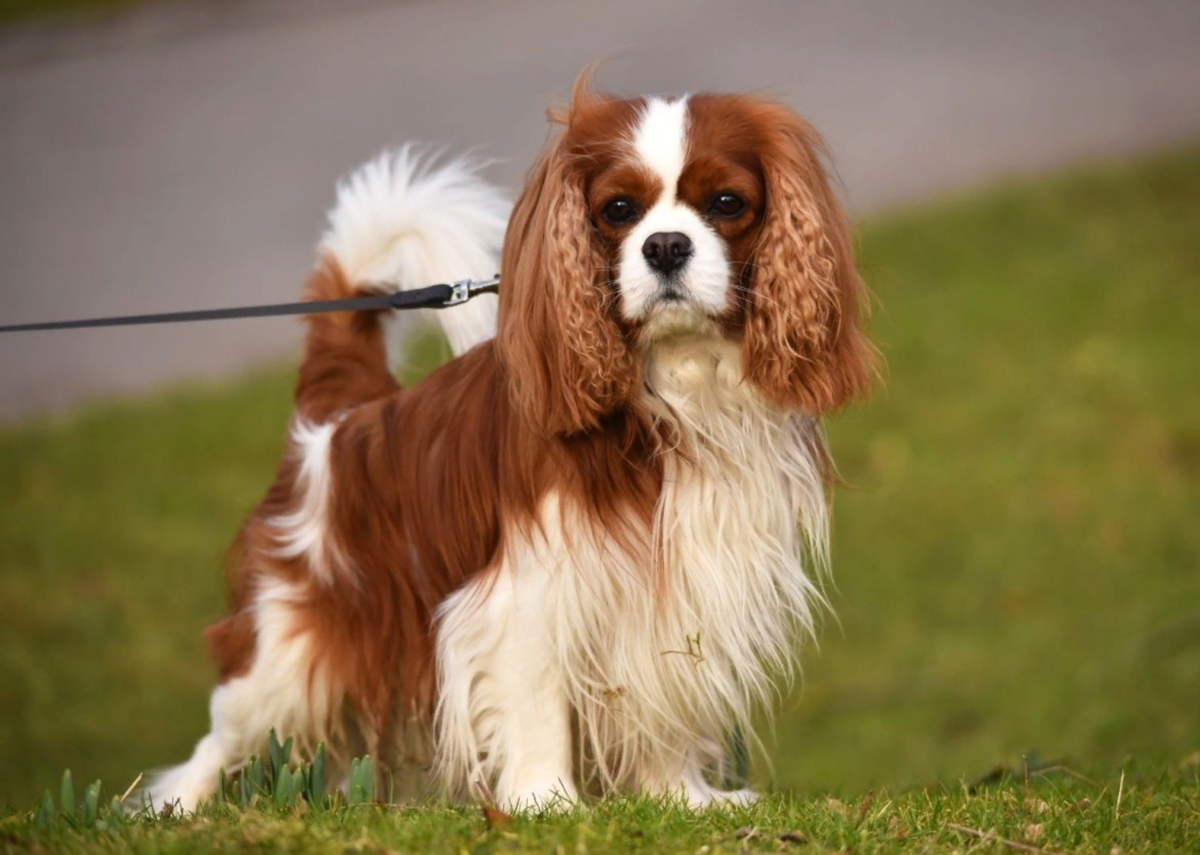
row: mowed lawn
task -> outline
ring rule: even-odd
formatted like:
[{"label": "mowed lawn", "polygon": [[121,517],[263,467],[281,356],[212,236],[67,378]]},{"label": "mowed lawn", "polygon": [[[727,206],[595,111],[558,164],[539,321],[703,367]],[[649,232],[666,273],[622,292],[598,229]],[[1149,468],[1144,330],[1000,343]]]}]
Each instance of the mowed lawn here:
[{"label": "mowed lawn", "polygon": [[[524,819],[490,832],[471,810],[352,811],[306,818],[271,812],[132,826],[109,842],[168,851],[224,846],[464,850],[681,851],[764,851],[805,845],[778,835],[793,830],[819,848],[964,849],[990,831],[1030,846],[1085,851],[1178,849],[1200,838],[1200,150],[1195,146],[1131,164],[1086,167],[1060,177],[1023,180],[869,221],[861,227],[861,262],[876,299],[873,328],[888,369],[872,400],[833,419],[828,428],[845,483],[835,500],[834,580],[819,645],[803,651],[803,680],[785,700],[752,770],[757,787],[774,794],[753,810],[699,817],[646,802],[623,802],[553,820]],[[292,366],[224,384],[199,386],[0,429],[0,805],[27,812],[70,766],[78,783],[103,778],[106,800],[145,769],[184,758],[205,728],[212,677],[199,633],[223,608],[222,550],[273,475],[288,415]],[[36,831],[25,812],[0,823],[0,845],[91,846],[96,832]],[[1014,780],[969,795],[966,787],[1001,763],[1019,771]],[[1024,777],[1021,757],[1054,769]]]}]

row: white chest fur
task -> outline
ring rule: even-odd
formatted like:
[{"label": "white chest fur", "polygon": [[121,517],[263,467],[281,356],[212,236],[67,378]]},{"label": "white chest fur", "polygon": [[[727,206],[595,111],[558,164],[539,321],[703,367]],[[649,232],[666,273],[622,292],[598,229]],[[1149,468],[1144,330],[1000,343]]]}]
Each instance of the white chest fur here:
[{"label": "white chest fur", "polygon": [[[664,485],[652,530],[644,532],[637,555],[621,550],[552,495],[542,508],[544,536],[514,545],[489,583],[463,589],[443,609],[438,651],[443,693],[438,715],[443,769],[455,779],[494,781],[500,798],[514,800],[554,791],[571,794],[570,734],[552,739],[548,732],[575,721],[585,757],[576,764],[605,788],[687,789],[694,801],[705,786],[704,773],[720,762],[726,736],[737,725],[749,732],[753,710],[770,699],[777,680],[789,674],[797,635],[810,629],[819,594],[803,565],[824,562],[828,527],[819,430],[813,419],[771,410],[741,377],[737,347],[720,341],[660,345],[647,359],[648,400],[655,413],[678,426],[682,446],[666,452]],[[521,731],[532,716],[542,740],[527,742]]]}]

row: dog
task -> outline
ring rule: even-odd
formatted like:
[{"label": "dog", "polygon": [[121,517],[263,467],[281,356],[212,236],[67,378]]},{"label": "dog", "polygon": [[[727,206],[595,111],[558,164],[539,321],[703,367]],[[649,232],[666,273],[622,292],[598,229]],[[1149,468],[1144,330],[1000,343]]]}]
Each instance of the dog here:
[{"label": "dog", "polygon": [[434,313],[456,356],[412,388],[400,388],[389,368],[383,311],[311,315],[287,445],[277,477],[229,553],[229,612],[206,632],[220,681],[211,698],[211,729],[186,763],[157,775],[146,791],[151,803],[192,810],[252,754],[262,754],[269,727],[294,738],[301,759],[323,742],[336,775],[359,753],[370,752],[381,769],[420,765],[451,795],[493,798],[505,808],[542,808],[615,793],[673,794],[695,807],[754,798],[750,791],[722,789],[726,748],[790,677],[798,643],[812,632],[828,550],[832,466],[819,419],[870,390],[876,357],[863,329],[866,299],[844,213],[827,177],[825,147],[817,133],[786,106],[747,94],[624,98],[597,92],[581,79],[567,108],[549,116],[560,128],[533,168],[507,222],[505,197],[464,160],[433,165],[410,148],[386,153],[342,182],[306,293],[313,301],[363,295],[391,282],[405,288],[501,272],[500,294]]}]

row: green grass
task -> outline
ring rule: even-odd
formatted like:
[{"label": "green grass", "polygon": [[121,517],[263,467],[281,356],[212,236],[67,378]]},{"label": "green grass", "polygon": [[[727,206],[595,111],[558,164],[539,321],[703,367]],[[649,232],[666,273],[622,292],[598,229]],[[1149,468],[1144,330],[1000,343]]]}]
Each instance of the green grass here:
[{"label": "green grass", "polygon": [[460,853],[511,852],[578,853],[673,852],[704,853],[860,851],[904,852],[961,851],[978,845],[981,851],[1004,851],[1000,838],[1046,851],[1112,852],[1187,851],[1200,839],[1200,784],[1193,773],[1189,779],[1178,775],[1112,781],[1109,787],[1068,779],[1013,780],[974,794],[963,788],[933,791],[871,792],[851,800],[782,794],[769,797],[749,808],[693,813],[668,801],[643,799],[615,800],[557,815],[520,815],[492,826],[477,809],[444,806],[396,807],[365,805],[333,809],[281,808],[268,801],[247,810],[229,806],[208,809],[197,817],[152,820],[144,816],[128,818],[102,812],[99,824],[59,817],[41,827],[28,815],[0,822],[0,844],[12,851],[38,846],[53,852],[138,851],[159,853],[258,852]]},{"label": "green grass", "polygon": [[[768,835],[798,828],[821,848],[964,849],[973,844],[952,823],[1055,850],[1179,850],[1200,836],[1200,336],[1200,146],[1129,165],[1088,168],[1059,178],[1028,180],[883,217],[863,226],[861,258],[878,302],[873,329],[888,363],[888,378],[871,402],[835,419],[829,430],[847,487],[836,498],[833,601],[837,612],[803,656],[805,681],[784,703],[753,777],[774,795],[749,811],[694,818],[644,801],[619,802],[552,821],[518,818],[510,828],[487,831],[473,810],[346,809],[304,818],[269,810],[156,823],[130,819],[115,832],[36,826],[25,812],[0,824],[0,843],[86,850],[102,841],[145,850],[383,847],[390,850],[683,851],[771,851],[784,844]],[[289,409],[290,367],[222,385],[192,387],[142,400],[91,406],[67,418],[32,421],[0,432],[0,804],[26,812],[69,766],[79,781],[106,780],[106,799],[143,769],[182,759],[206,728],[206,701],[213,675],[200,641],[200,629],[222,612],[222,550],[273,474]],[[1025,755],[1084,774],[1033,775],[969,796],[960,784]],[[743,825],[761,830],[747,841],[733,835]]]}]

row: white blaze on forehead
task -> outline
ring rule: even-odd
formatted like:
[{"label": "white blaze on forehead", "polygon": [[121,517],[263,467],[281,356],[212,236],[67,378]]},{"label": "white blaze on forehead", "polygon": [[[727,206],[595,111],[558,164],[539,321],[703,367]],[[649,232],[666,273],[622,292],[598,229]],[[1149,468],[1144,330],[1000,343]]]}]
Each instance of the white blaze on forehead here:
[{"label": "white blaze on forehead", "polygon": [[[618,271],[622,313],[626,318],[647,320],[642,333],[650,339],[667,333],[709,331],[711,318],[727,308],[731,281],[725,243],[697,211],[679,198],[679,181],[688,156],[688,101],[686,96],[675,100],[650,98],[641,111],[632,134],[632,157],[662,183],[662,189],[622,241]],[[671,275],[673,284],[686,298],[686,303],[659,301],[665,280],[663,275],[649,265],[642,250],[648,238],[657,233],[680,233],[691,241],[691,252],[684,264]]]},{"label": "white blaze on forehead", "polygon": [[678,181],[685,164],[687,144],[687,96],[672,101],[656,98],[649,98],[634,130],[633,145],[639,160],[663,182],[663,194],[659,201],[673,201],[676,197]]}]

